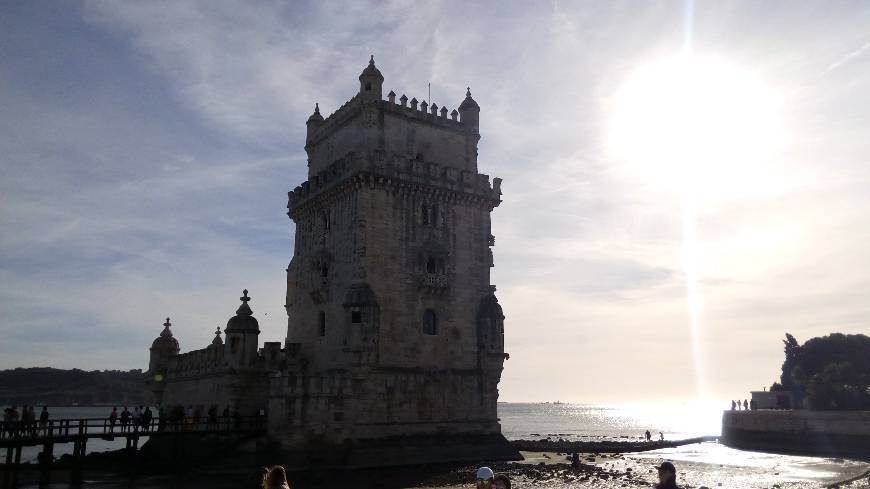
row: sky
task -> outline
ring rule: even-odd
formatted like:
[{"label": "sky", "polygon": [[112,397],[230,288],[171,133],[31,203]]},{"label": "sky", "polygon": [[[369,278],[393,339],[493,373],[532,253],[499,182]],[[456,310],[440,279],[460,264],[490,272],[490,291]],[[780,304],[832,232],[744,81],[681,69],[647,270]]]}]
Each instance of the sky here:
[{"label": "sky", "polygon": [[742,397],[778,379],[785,331],[804,341],[830,332],[867,333],[870,322],[870,152],[870,4],[863,2],[635,2],[445,2],[13,1],[0,3],[0,347],[0,369],[24,366],[95,369],[147,368],[148,348],[168,315],[183,351],[204,347],[238,307],[241,289],[248,288],[264,341],[282,341],[286,334],[285,271],[293,251],[293,225],[286,215],[286,192],[305,180],[304,124],[316,101],[327,115],[358,91],[357,77],[372,53],[385,78],[384,90],[424,99],[430,82],[433,102],[455,109],[469,86],[481,108],[480,172],[503,178],[503,202],[493,213],[495,267],[491,276],[506,315],[506,362],[500,386],[500,400],[601,403]]}]

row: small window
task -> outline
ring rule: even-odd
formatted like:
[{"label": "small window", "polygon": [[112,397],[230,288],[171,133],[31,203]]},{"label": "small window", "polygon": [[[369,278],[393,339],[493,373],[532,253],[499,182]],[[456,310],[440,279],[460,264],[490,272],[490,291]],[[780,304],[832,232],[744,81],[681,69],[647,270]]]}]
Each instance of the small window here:
[{"label": "small window", "polygon": [[326,333],[326,316],[324,311],[320,311],[318,316],[319,318],[319,336],[324,337]]},{"label": "small window", "polygon": [[432,309],[428,309],[424,312],[423,319],[423,333],[427,335],[437,335],[437,318],[435,313]]},{"label": "small window", "polygon": [[230,348],[232,353],[236,353],[238,351],[240,340],[238,337],[232,337],[230,341]]},{"label": "small window", "polygon": [[429,210],[427,205],[423,204],[421,208],[421,216],[423,225],[428,225],[429,223]]},{"label": "small window", "polygon": [[426,266],[426,272],[429,273],[437,273],[437,263],[435,258],[431,256],[430,255],[427,259]]},{"label": "small window", "polygon": [[328,277],[329,273],[329,266],[325,264],[324,263],[321,267],[321,277],[326,278]]},{"label": "small window", "polygon": [[371,89],[371,84],[372,83],[369,82],[365,83],[365,89],[366,91],[370,91]]},{"label": "small window", "polygon": [[430,220],[429,220],[432,226],[437,226],[439,214],[438,216],[438,209],[437,205],[432,205],[431,210],[431,216]]},{"label": "small window", "polygon": [[351,322],[354,324],[358,324],[362,322],[361,319],[361,311],[355,310],[351,312]]}]

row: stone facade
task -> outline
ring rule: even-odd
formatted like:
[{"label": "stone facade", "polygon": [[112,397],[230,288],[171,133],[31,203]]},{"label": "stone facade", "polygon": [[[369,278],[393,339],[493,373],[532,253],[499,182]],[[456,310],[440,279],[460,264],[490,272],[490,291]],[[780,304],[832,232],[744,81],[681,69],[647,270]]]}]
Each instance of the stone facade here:
[{"label": "stone facade", "polygon": [[[236,392],[238,398],[266,404],[270,433],[288,450],[320,443],[335,445],[396,437],[457,436],[493,436],[502,440],[496,410],[500,377],[504,361],[503,314],[490,283],[494,241],[489,215],[501,200],[501,180],[478,172],[479,107],[468,91],[457,111],[391,93],[383,100],[383,77],[372,59],[360,76],[359,92],[326,119],[317,107],[307,122],[308,179],[289,193],[288,216],[297,224],[293,256],[287,270],[288,332],[283,350],[272,345],[257,353],[255,327],[245,327],[237,340],[249,356],[230,356],[228,343],[221,350],[221,371],[203,371],[199,381],[211,393]],[[195,389],[186,384],[173,391],[178,361],[170,363],[164,397],[180,398]],[[246,375],[262,396],[244,394],[225,379],[230,370],[239,379]],[[190,353],[210,365],[208,349]],[[269,361],[269,351],[278,355],[277,364]]]}]

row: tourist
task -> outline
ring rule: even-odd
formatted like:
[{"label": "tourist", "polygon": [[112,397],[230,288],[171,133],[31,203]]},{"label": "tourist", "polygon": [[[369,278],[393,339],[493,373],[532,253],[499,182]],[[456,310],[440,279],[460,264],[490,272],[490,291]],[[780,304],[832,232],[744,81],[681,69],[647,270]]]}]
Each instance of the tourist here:
[{"label": "tourist", "polygon": [[577,468],[579,468],[581,464],[579,454],[578,452],[573,452],[571,455],[571,463],[572,467]]},{"label": "tourist", "polygon": [[10,411],[10,420],[9,424],[10,430],[10,434],[13,436],[19,436],[19,413],[17,409],[17,406],[13,405]]},{"label": "tourist", "polygon": [[647,442],[651,442],[651,440],[652,436],[650,431],[646,429],[645,436]]},{"label": "tourist", "polygon": [[45,434],[47,434],[47,427],[50,415],[47,409],[47,406],[43,406],[42,410],[39,417],[39,427],[41,431]]},{"label": "tourist", "polygon": [[227,405],[224,409],[221,415],[222,420],[220,421],[224,425],[222,429],[229,429],[230,425],[231,410],[229,405]]},{"label": "tourist", "polygon": [[240,430],[241,426],[241,415],[238,409],[238,407],[234,407],[232,414],[233,424],[235,430]]},{"label": "tourist", "polygon": [[676,470],[674,465],[670,462],[664,460],[659,466],[655,467],[658,472],[659,483],[654,487],[657,489],[679,489],[676,483]]},{"label": "tourist", "polygon": [[130,420],[131,414],[126,405],[120,415],[121,425],[121,432],[126,432],[128,428],[128,424]]},{"label": "tourist", "polygon": [[132,417],[132,426],[134,431],[138,431],[141,426],[143,413],[142,406],[137,406],[134,410]]},{"label": "tourist", "polygon": [[660,440],[660,441],[664,441],[664,437],[662,432],[659,432]]},{"label": "tourist", "polygon": [[734,411],[737,409],[737,404],[733,399],[731,402],[731,410]]},{"label": "tourist", "polygon": [[745,410],[749,410],[749,404],[748,400],[744,399],[743,404],[743,409]]},{"label": "tourist", "polygon": [[187,409],[184,412],[184,418],[185,430],[190,431],[190,426],[193,421],[194,411],[192,405],[188,405]]},{"label": "tourist", "polygon": [[3,423],[0,427],[0,436],[12,436],[11,419],[11,407],[6,407],[4,410],[3,419]]},{"label": "tourist", "polygon": [[115,406],[110,414],[109,417],[110,432],[114,433],[114,429],[116,422],[117,424],[118,416],[117,407]]},{"label": "tourist", "polygon": [[290,489],[290,488],[286,475],[286,470],[281,465],[277,465],[264,469],[263,481],[262,485],[263,489]]},{"label": "tourist", "polygon": [[217,411],[218,409],[216,405],[212,404],[209,408],[207,414],[207,425],[209,430],[213,430],[216,429],[217,421]]},{"label": "tourist", "polygon": [[477,489],[489,489],[492,485],[494,477],[493,471],[488,467],[483,466],[479,468],[476,472],[476,485]]},{"label": "tourist", "polygon": [[153,417],[153,413],[149,406],[147,406],[144,411],[142,415],[142,427],[143,431],[149,431],[150,427]]},{"label": "tourist", "polygon": [[494,476],[493,481],[493,489],[511,489],[511,483],[509,477],[505,474],[499,474]]}]

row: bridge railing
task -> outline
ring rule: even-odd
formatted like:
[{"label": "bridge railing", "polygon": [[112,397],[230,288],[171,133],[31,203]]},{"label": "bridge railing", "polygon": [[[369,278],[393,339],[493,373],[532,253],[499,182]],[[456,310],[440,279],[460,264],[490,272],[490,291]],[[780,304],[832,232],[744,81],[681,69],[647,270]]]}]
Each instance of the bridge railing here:
[{"label": "bridge railing", "polygon": [[165,433],[204,432],[247,432],[264,430],[266,425],[266,416],[221,416],[213,417],[198,417],[170,418],[166,417],[135,422],[131,419],[125,423],[120,418],[113,420],[109,418],[56,419],[44,421],[27,422],[17,421],[3,421],[0,427],[0,440],[5,440],[21,438],[40,439],[93,436],[146,436]]}]

